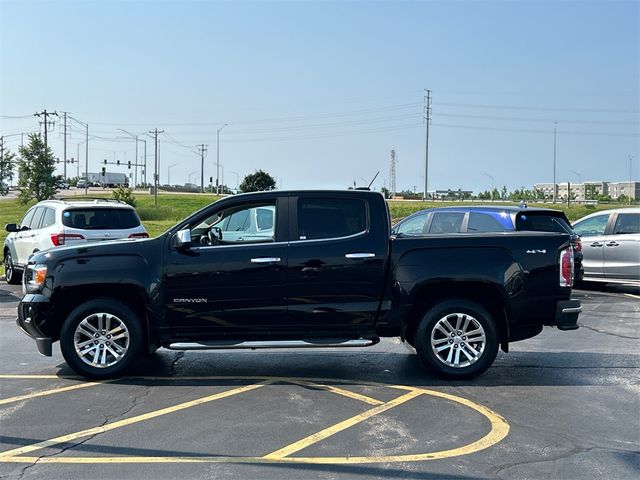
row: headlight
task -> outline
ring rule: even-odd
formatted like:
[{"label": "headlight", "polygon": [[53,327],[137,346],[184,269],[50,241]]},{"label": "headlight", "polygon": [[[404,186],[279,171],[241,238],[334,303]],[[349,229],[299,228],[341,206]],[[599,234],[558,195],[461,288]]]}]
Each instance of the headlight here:
[{"label": "headlight", "polygon": [[26,274],[26,289],[29,291],[39,290],[44,286],[47,274],[47,265],[35,265],[33,266],[28,266]]}]

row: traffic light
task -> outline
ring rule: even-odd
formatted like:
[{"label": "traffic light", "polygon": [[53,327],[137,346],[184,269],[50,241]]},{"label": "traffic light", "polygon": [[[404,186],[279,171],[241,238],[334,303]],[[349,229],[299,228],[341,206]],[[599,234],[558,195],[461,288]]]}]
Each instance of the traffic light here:
[{"label": "traffic light", "polygon": [[119,167],[120,163],[120,160],[117,160],[117,164]]},{"label": "traffic light", "polygon": [[102,173],[101,171],[102,176],[105,176],[106,172],[106,167],[102,167]]},{"label": "traffic light", "polygon": [[104,159],[103,163],[106,165],[107,163],[107,159]]},{"label": "traffic light", "polygon": [[58,158],[56,158],[56,164],[59,164],[60,163],[60,159]]},{"label": "traffic light", "polygon": [[128,161],[128,169],[131,169],[131,161]]}]

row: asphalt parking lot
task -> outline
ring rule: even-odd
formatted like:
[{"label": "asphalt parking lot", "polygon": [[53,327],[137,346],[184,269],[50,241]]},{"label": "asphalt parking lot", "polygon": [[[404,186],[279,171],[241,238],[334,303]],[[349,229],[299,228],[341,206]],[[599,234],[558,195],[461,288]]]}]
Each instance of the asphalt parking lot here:
[{"label": "asphalt parking lot", "polygon": [[640,297],[638,289],[594,288],[573,291],[584,307],[578,331],[562,332],[549,328],[536,338],[512,344],[510,354],[500,353],[493,367],[476,380],[457,383],[441,381],[419,369],[413,349],[392,338],[373,347],[361,349],[188,352],[158,351],[152,358],[139,363],[129,377],[107,382],[88,382],[73,375],[55,345],[53,358],[38,356],[34,342],[20,332],[13,322],[20,289],[2,284],[0,292],[0,479],[242,478],[279,479],[383,478],[502,479],[636,479],[640,474]]}]

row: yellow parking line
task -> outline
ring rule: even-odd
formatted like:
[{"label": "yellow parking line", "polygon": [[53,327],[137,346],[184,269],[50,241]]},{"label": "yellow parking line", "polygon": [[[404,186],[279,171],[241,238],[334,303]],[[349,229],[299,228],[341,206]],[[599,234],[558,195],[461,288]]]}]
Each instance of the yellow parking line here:
[{"label": "yellow parking line", "polygon": [[318,383],[295,379],[287,379],[287,382],[301,386],[317,388],[329,391],[333,393],[364,402],[365,403],[373,405],[380,405],[385,403],[379,400],[338,387]]},{"label": "yellow parking line", "polygon": [[[56,375],[36,375],[26,374],[28,375],[20,374],[0,374],[0,379],[55,379],[68,378],[66,377],[60,377]],[[80,378],[78,377],[67,377],[70,378]]]},{"label": "yellow parking line", "polygon": [[637,295],[625,293],[624,295],[628,297],[639,299],[640,299],[640,295]]},{"label": "yellow parking line", "polygon": [[89,382],[63,387],[41,391],[23,395],[13,397],[4,399],[0,399],[0,405],[11,403],[54,394],[69,391],[90,387],[100,385],[104,382]]},{"label": "yellow parking line", "polygon": [[55,445],[72,441],[80,438],[98,434],[175,412],[199,405],[217,400],[262,387],[273,382],[271,379],[263,382],[233,389],[211,395],[155,411],[114,422],[104,425],[57,437],[30,445],[11,450],[0,452],[0,461],[4,461],[5,457],[11,457],[28,453]]},{"label": "yellow parking line", "polygon": [[391,401],[385,403],[318,432],[289,445],[264,456],[264,459],[272,460],[281,459],[340,432],[383,412],[402,404],[424,393],[419,390],[414,390]]}]

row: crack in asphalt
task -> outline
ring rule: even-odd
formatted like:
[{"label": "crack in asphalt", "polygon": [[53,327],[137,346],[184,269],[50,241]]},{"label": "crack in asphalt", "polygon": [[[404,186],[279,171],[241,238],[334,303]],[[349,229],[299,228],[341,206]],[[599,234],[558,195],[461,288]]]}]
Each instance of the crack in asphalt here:
[{"label": "crack in asphalt", "polygon": [[613,333],[601,330],[591,327],[585,325],[579,322],[578,325],[581,327],[594,332],[610,336],[613,336],[619,338],[638,340],[640,339],[640,337],[629,336],[620,334]]},{"label": "crack in asphalt", "polygon": [[565,452],[551,457],[546,455],[546,458],[521,461],[507,464],[490,469],[489,472],[499,478],[508,479],[513,478],[513,475],[507,474],[503,476],[504,471],[516,467],[553,462],[564,459],[583,453],[595,451],[626,453],[637,453],[637,450],[612,447],[611,445],[603,446],[599,445],[585,446],[578,445],[580,439],[565,433],[550,431],[546,428],[534,425],[512,421],[512,425],[546,434],[560,439],[562,443],[569,444],[572,448]]},{"label": "crack in asphalt", "polygon": [[[40,459],[50,457],[60,456],[70,449],[78,447],[95,438],[103,432],[99,432],[86,437],[80,441],[68,445],[63,447],[58,451],[45,455],[39,455],[35,462],[26,465],[18,475],[17,480],[22,480],[28,469],[32,468],[38,464]],[[108,415],[104,416],[104,419],[98,427],[103,427],[115,419],[126,416],[129,413],[137,406],[138,406],[141,400],[149,396],[151,388],[147,385],[141,385],[145,390],[141,393],[137,394],[133,396],[131,404],[127,409],[120,413],[110,416]]]}]

